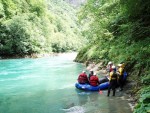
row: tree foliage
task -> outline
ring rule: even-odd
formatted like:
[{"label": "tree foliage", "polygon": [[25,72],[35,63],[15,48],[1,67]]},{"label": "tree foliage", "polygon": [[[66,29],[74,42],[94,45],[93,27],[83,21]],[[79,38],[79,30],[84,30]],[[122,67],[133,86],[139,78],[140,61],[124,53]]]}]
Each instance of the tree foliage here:
[{"label": "tree foliage", "polygon": [[[80,20],[83,25],[88,25],[83,32],[83,35],[87,37],[89,41],[88,45],[81,49],[76,59],[76,61],[84,62],[88,60],[101,61],[107,62],[110,61],[114,61],[115,63],[126,62],[130,65],[130,64],[134,64],[131,68],[129,73],[133,74],[134,70],[136,72],[133,78],[133,80],[137,81],[137,77],[142,79],[143,80],[138,82],[142,83],[143,87],[147,87],[147,83],[149,86],[150,77],[149,73],[150,73],[149,69],[150,65],[150,59],[147,57],[150,56],[150,20],[149,22],[150,16],[150,1],[148,0],[143,1],[141,0],[88,0],[79,13]],[[138,105],[139,105],[135,111],[135,113],[142,113],[143,110],[149,108],[149,104],[143,102],[150,100],[149,99],[149,95],[144,95],[146,94],[141,93],[141,98]]]},{"label": "tree foliage", "polygon": [[[83,49],[85,52],[85,54],[89,53],[90,55],[92,50],[96,52],[93,52],[93,57],[95,57],[101,60],[103,59],[112,60],[118,63],[122,61],[137,61],[138,64],[142,64],[140,66],[148,67],[150,62],[149,63],[149,59],[145,59],[145,57],[150,55],[150,37],[149,31],[150,31],[149,27],[150,27],[148,19],[149,17],[149,13],[150,13],[148,9],[149,1],[148,1],[144,3],[140,3],[143,1],[139,0],[136,3],[137,6],[134,6],[135,1],[133,0],[129,0],[125,1],[121,0],[88,0],[87,4],[84,6],[79,14],[79,16],[81,19],[81,23],[86,23],[87,21],[90,23],[88,29],[82,33],[88,38],[90,43],[87,46],[87,50]],[[84,60],[89,60],[93,58],[88,57],[86,57],[88,58]],[[90,34],[85,34],[85,32],[90,32]],[[82,58],[83,56],[80,55]]]},{"label": "tree foliage", "polygon": [[82,46],[81,42],[84,41],[79,31],[80,31],[80,27],[78,23],[77,24],[77,19],[75,14],[76,10],[68,4],[65,2],[61,0],[48,0],[45,2],[42,0],[0,0],[0,54],[1,56],[6,55],[19,55],[23,56],[27,54],[28,55],[32,54],[33,53],[38,53],[61,52],[65,52],[71,50],[76,50]]}]

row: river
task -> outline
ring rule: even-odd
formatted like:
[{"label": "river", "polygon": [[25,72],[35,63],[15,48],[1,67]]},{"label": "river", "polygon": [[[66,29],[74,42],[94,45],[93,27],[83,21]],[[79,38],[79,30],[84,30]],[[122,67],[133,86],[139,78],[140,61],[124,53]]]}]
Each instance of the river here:
[{"label": "river", "polygon": [[32,58],[20,59],[12,59],[0,60],[0,113],[131,113],[131,111],[127,101],[123,97],[118,95],[115,97],[109,96],[111,97],[106,96],[107,91],[103,91],[101,94],[98,92],[86,92],[76,89],[74,85],[77,80],[78,74],[86,68],[82,64],[73,62],[76,55],[75,53],[69,53],[67,54],[62,54],[57,56],[53,56],[33,59]]}]

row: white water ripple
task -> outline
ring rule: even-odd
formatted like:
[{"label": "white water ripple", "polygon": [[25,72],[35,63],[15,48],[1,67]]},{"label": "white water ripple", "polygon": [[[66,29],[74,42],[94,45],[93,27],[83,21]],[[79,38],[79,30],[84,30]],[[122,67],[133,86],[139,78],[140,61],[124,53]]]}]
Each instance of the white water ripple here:
[{"label": "white water ripple", "polygon": [[40,78],[42,76],[36,76],[32,75],[34,76],[19,76],[15,78],[13,78],[1,79],[0,80],[0,81],[4,82],[2,81],[15,81],[27,79]]},{"label": "white water ripple", "polygon": [[67,113],[85,113],[85,109],[83,107],[79,106],[74,106],[68,109],[61,109]]}]

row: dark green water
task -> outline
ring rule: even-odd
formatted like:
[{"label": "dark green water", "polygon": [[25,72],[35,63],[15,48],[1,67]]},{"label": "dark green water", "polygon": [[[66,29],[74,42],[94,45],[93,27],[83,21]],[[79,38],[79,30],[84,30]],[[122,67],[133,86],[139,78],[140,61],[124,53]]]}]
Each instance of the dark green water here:
[{"label": "dark green water", "polygon": [[0,63],[0,113],[131,113],[129,106],[126,100],[122,100],[119,96],[117,97],[106,97],[106,91],[103,91],[103,94],[99,94],[98,92],[86,92],[78,90],[74,87],[78,74],[86,67],[78,63],[73,62],[74,57],[75,59],[75,54],[64,54],[62,55],[43,58],[31,59],[19,59],[1,60]]}]

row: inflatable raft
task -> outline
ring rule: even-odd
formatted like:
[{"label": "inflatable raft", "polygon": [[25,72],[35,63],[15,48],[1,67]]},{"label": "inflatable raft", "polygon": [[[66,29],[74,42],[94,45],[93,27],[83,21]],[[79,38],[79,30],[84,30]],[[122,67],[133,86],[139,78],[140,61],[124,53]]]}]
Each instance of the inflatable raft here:
[{"label": "inflatable raft", "polygon": [[[97,91],[107,89],[109,86],[109,82],[108,81],[106,82],[99,84],[101,85],[96,86],[92,86],[88,84],[82,84],[76,83],[75,86],[78,90],[79,89],[87,91]],[[125,82],[126,79],[128,74],[126,73],[128,72],[124,72],[124,77],[123,78]],[[106,79],[105,77],[104,79]]]},{"label": "inflatable raft", "polygon": [[123,80],[126,81],[128,75],[127,72],[124,72],[123,75]]},{"label": "inflatable raft", "polygon": [[82,90],[91,91],[97,91],[107,89],[109,85],[109,82],[104,82],[106,83],[103,83],[97,86],[92,86],[88,84],[81,84],[77,83],[76,82],[75,87]]}]

